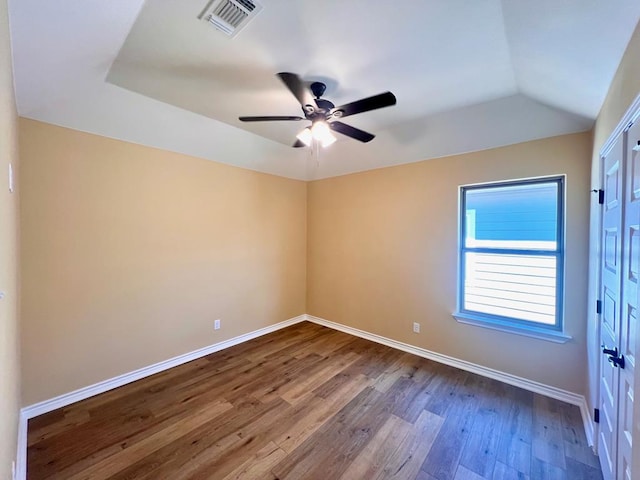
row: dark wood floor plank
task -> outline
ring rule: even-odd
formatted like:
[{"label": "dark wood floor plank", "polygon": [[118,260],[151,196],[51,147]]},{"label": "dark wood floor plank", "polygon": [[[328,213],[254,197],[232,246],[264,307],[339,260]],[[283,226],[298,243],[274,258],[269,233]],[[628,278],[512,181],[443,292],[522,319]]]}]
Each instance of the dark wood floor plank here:
[{"label": "dark wood floor plank", "polygon": [[309,394],[305,400],[297,403],[288,415],[296,421],[292,424],[284,423],[285,428],[279,427],[273,434],[274,442],[286,452],[291,453],[343,408],[357,396],[361,394],[364,389],[370,386],[370,379],[360,375],[355,377],[348,383],[344,383],[330,395],[323,398]]},{"label": "dark wood floor plank", "polygon": [[603,476],[600,468],[587,465],[568,456],[566,460],[567,466],[568,478],[579,480],[602,480]]},{"label": "dark wood floor plank", "polygon": [[504,398],[508,400],[509,410],[500,434],[500,442],[498,448],[497,460],[507,466],[516,470],[526,476],[530,475],[531,467],[533,424],[533,393],[515,387],[504,385]]},{"label": "dark wood floor plank", "polygon": [[326,357],[325,361],[314,366],[314,370],[306,372],[303,378],[299,378],[280,389],[282,398],[291,404],[295,404],[314,390],[327,382],[335,376],[340,373],[350,365],[359,359],[359,355],[352,352],[342,355],[333,355]]},{"label": "dark wood floor plank", "polygon": [[410,431],[403,439],[394,453],[377,476],[372,479],[379,480],[399,480],[407,478],[415,478],[419,473],[425,459],[432,448],[440,430],[441,430],[443,422],[442,418],[428,411],[423,410]]},{"label": "dark wood floor plank", "polygon": [[76,480],[87,478],[95,480],[107,479],[134,463],[143,459],[166,445],[178,440],[187,433],[196,429],[234,407],[224,400],[216,404],[211,404],[197,412],[181,420],[173,422],[165,428],[154,433],[150,433],[142,439],[133,443],[130,447],[122,448],[116,453],[105,458],[72,475],[73,469],[68,469],[60,472],[59,479]]},{"label": "dark wood floor plank", "polygon": [[601,473],[584,436],[578,408],[369,341],[309,323],[301,323],[212,354],[31,420],[28,433],[28,480],[183,480],[212,479],[231,480],[340,479],[455,480],[601,479]]},{"label": "dark wood floor plank", "polygon": [[[120,408],[110,400],[103,410],[93,412],[89,421],[64,431],[34,445],[29,450],[30,466],[32,474],[41,469],[49,470],[53,464],[57,470],[65,470],[72,465],[99,460],[134,442],[139,438],[152,434],[166,427],[167,423],[175,422],[191,414],[189,410],[217,403],[220,397],[215,390],[206,388],[205,384],[194,384],[192,390],[185,390],[175,385],[167,389],[139,392],[139,405],[132,404],[129,394],[122,395],[123,402]],[[154,396],[162,396],[165,400],[163,408],[154,413],[149,407],[154,404]],[[83,402],[78,402],[78,409],[84,409]]]},{"label": "dark wood floor plank", "polygon": [[405,353],[401,355],[386,368],[376,379],[372,384],[377,391],[385,392],[396,382],[398,378],[405,376],[409,376],[412,370],[412,361],[418,357]]},{"label": "dark wood floor plank", "polygon": [[[356,379],[366,378],[364,375],[351,371],[347,368],[345,368],[313,390],[312,393],[321,398],[328,398],[347,384],[351,383]],[[372,382],[368,379],[370,384]]]},{"label": "dark wood floor plank", "polygon": [[460,460],[460,465],[484,478],[492,478],[493,471],[495,465],[502,419],[497,409],[485,404],[481,404],[475,416],[463,454]]},{"label": "dark wood floor plank", "polygon": [[272,469],[280,480],[291,480],[305,478],[339,478],[390,416],[388,409],[384,403],[379,401],[382,394],[371,387],[367,387],[319,429],[316,433],[297,448],[282,462]]},{"label": "dark wood floor plank", "polygon": [[290,406],[279,399],[270,402],[279,405],[277,410],[272,410],[266,414],[261,415],[253,421],[245,424],[240,428],[222,439],[222,443],[227,448],[220,448],[219,442],[193,456],[192,455],[176,474],[173,469],[164,474],[156,475],[152,478],[169,478],[169,476],[174,480],[208,480],[214,474],[216,478],[223,478],[244,465],[247,458],[257,457],[264,449],[269,447],[272,431],[284,422],[290,421],[288,415]]},{"label": "dark wood floor plank", "polygon": [[463,384],[468,377],[468,373],[464,371],[443,365],[434,366],[438,371],[437,375],[427,388],[430,397],[425,406],[426,409],[437,415],[446,416],[448,411],[455,403],[455,398],[459,385]]},{"label": "dark wood floor plank", "polygon": [[423,409],[424,402],[414,401],[416,397],[420,395],[422,390],[413,380],[407,377],[399,377],[396,381],[385,393],[383,399],[388,405],[391,413],[411,423],[415,423],[420,413]]},{"label": "dark wood floor plank", "polygon": [[33,424],[30,420],[28,426],[30,433],[27,444],[31,446],[46,439],[59,434],[67,430],[76,428],[90,421],[90,416],[89,412],[83,409],[74,408],[67,412],[64,408],[54,411],[59,413],[58,418],[50,423]]},{"label": "dark wood floor plank", "polygon": [[[504,440],[503,432],[509,425],[509,419],[514,403],[509,395],[514,389],[501,382],[487,378],[477,377],[478,407],[460,463],[468,470],[486,478],[492,478],[494,467],[500,452],[501,444]],[[505,449],[508,456],[519,453],[510,450],[513,445],[509,444]],[[531,448],[525,450],[528,461],[531,453]]]},{"label": "dark wood floor plank", "polygon": [[313,353],[314,353],[328,357],[338,356],[342,353],[338,352],[338,351],[350,343],[353,337],[347,334],[337,331],[329,331],[326,335],[317,338],[312,342],[306,342],[299,351],[294,353],[294,356],[298,357]]},{"label": "dark wood floor plank", "polygon": [[371,441],[366,446],[363,450],[354,460],[340,478],[340,480],[365,479],[374,479],[382,472],[389,462],[393,454],[396,452],[403,441],[411,432],[415,426],[393,415],[391,415]]},{"label": "dark wood floor plank", "polygon": [[361,358],[347,369],[348,373],[362,374],[372,379],[376,379],[388,368],[392,367],[395,362],[403,355],[403,352],[390,348],[380,344],[369,342],[370,344],[361,354]]},{"label": "dark wood floor plank", "polygon": [[237,468],[220,480],[241,480],[254,479],[274,480],[277,478],[271,472],[272,468],[286,457],[287,453],[272,442],[270,442],[255,454],[249,457]]},{"label": "dark wood floor plank", "polygon": [[[224,456],[226,451],[242,441],[236,434],[240,429],[253,422],[257,422],[265,416],[272,418],[287,407],[286,402],[279,400],[266,405],[254,399],[250,399],[242,406],[232,410],[225,415],[224,421],[214,420],[203,425],[189,432],[175,441],[168,444],[139,461],[134,463],[110,478],[114,480],[122,480],[134,478],[145,479],[174,478],[181,472],[185,471],[187,463],[191,468],[199,466],[198,460],[203,461]],[[206,456],[201,455],[206,451]]]},{"label": "dark wood floor plank", "polygon": [[300,377],[302,373],[306,374],[316,366],[322,363],[324,358],[317,354],[311,354],[302,358],[288,357],[276,368],[267,371],[246,381],[242,384],[234,386],[232,390],[225,393],[225,398],[231,402],[235,400],[243,398],[248,395],[252,395],[266,402],[276,397],[280,397],[279,393],[280,389],[286,388],[287,384]]},{"label": "dark wood floor plank", "polygon": [[446,413],[446,417],[438,436],[422,467],[424,471],[440,480],[450,480],[454,479],[458,464],[465,446],[469,438],[470,430],[478,408],[477,392],[474,387],[478,382],[478,376],[473,374],[466,374],[464,383],[456,374],[450,378],[456,383],[454,389],[450,391],[449,398],[451,404]]},{"label": "dark wood floor plank", "polygon": [[485,477],[478,474],[468,469],[462,465],[459,465],[455,475],[455,480],[487,480],[487,478],[493,478],[491,477]]},{"label": "dark wood floor plank", "polygon": [[568,457],[583,463],[600,471],[599,458],[592,452],[588,445],[582,423],[582,419],[579,408],[575,405],[561,404],[560,409],[562,417],[562,430],[563,434],[565,455]]},{"label": "dark wood floor plank", "polygon": [[558,467],[564,470],[566,468],[563,433],[562,432],[562,416],[560,410],[561,401],[538,395],[534,395],[533,426],[532,452],[534,457],[548,464]]},{"label": "dark wood floor plank", "polygon": [[583,480],[579,477],[568,474],[566,470],[535,457],[533,457],[531,467],[531,480]]},{"label": "dark wood floor plank", "polygon": [[309,346],[322,342],[323,338],[332,338],[331,332],[326,329],[319,329],[310,332],[306,335],[301,335],[294,339],[286,343],[286,345],[279,349],[276,349],[271,353],[262,357],[266,360],[271,360],[280,358],[289,359],[301,356],[307,356],[311,354],[320,355],[317,353],[309,351]]},{"label": "dark wood floor plank", "polygon": [[499,461],[497,461],[494,469],[493,476],[492,480],[529,480],[530,477],[522,472]]}]

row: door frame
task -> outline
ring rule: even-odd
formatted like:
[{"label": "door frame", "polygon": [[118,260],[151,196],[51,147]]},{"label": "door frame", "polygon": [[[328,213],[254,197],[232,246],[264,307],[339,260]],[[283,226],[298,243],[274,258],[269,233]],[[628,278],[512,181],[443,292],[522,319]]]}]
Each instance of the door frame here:
[{"label": "door frame", "polygon": [[[638,94],[598,152],[598,168],[597,185],[593,187],[591,205],[597,207],[597,221],[591,226],[590,237],[591,241],[595,241],[597,258],[593,274],[590,274],[589,283],[588,318],[595,321],[594,336],[591,340],[591,345],[587,345],[594,359],[598,359],[601,354],[600,348],[601,328],[601,314],[596,313],[595,304],[596,300],[602,300],[602,235],[604,208],[598,202],[598,190],[604,189],[604,159],[614,146],[618,139],[630,125],[640,120],[640,94]],[[589,397],[595,399],[596,404],[590,406],[597,409],[600,404],[600,361],[595,361],[593,369],[588,376],[591,389]],[[591,442],[594,453],[598,455],[598,445],[599,425],[591,418]],[[590,297],[593,292],[595,298]],[[640,349],[640,344],[636,349]]]}]

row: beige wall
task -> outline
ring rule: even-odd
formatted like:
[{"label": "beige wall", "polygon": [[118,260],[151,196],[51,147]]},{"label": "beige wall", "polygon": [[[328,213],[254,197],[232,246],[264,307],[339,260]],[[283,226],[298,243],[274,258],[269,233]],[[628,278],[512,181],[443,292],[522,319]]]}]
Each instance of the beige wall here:
[{"label": "beige wall", "polygon": [[[580,394],[586,393],[585,349],[588,231],[590,134],[582,133],[535,141],[501,148],[316,181],[308,185],[308,277],[307,310],[309,314]],[[567,174],[566,276],[565,325],[573,340],[565,345],[458,323],[450,316],[456,307],[458,224],[458,185],[548,175]],[[422,323],[422,334],[412,334],[412,322]]]},{"label": "beige wall", "polygon": [[[580,393],[588,392],[592,405],[596,394],[593,348],[590,352],[591,385],[582,366],[585,356],[585,318],[589,319],[588,345],[595,345],[596,317],[585,293],[585,190],[598,187],[597,152],[640,89],[640,31],[638,27],[614,79],[591,138],[584,133],[309,183],[308,211],[305,184],[24,120],[19,123],[25,168],[24,243],[24,399],[26,405],[303,313],[307,312],[433,350]],[[568,172],[569,213],[567,331],[575,337],[570,344],[559,345],[456,323],[449,314],[455,307],[457,185],[461,184]],[[15,112],[9,68],[1,68],[0,88],[3,104],[0,133],[10,139],[1,146],[15,152],[11,142]],[[1,209],[11,228],[2,228],[6,273],[15,277],[15,230],[10,223],[16,203],[4,191]],[[2,308],[9,308],[4,356],[14,356],[17,332],[14,303],[5,301]],[[594,160],[590,188],[583,159],[585,147]],[[5,17],[0,61],[9,62]],[[12,408],[16,396],[0,395],[1,408]],[[209,326],[215,318],[223,318],[223,330],[214,333]],[[14,390],[18,382],[10,367],[6,389]],[[593,274],[598,242],[592,238],[590,257]],[[409,333],[413,320],[423,323],[421,335]],[[11,152],[0,157],[2,164],[14,156]],[[309,215],[307,256],[305,221]],[[595,295],[592,281],[590,299]]]},{"label": "beige wall", "polygon": [[[23,404],[28,405],[305,313],[306,269],[306,183],[291,180],[23,119],[19,123],[21,170]],[[213,331],[213,320],[222,319],[222,330]]]},{"label": "beige wall", "polygon": [[598,152],[611,133],[615,128],[626,111],[640,92],[640,24],[638,24],[612,82],[607,95],[596,122],[594,144],[594,159],[598,161]]},{"label": "beige wall", "polygon": [[[601,149],[625,114],[628,109],[640,93],[640,24],[638,24],[612,82],[594,128],[594,140],[592,156],[591,183],[593,189],[602,188],[599,158]],[[593,307],[593,302],[589,302],[588,342],[589,360],[589,391],[588,400],[591,408],[597,404],[598,394],[598,363],[600,359],[599,343],[598,318]],[[599,232],[600,206],[592,199],[590,227],[589,298],[598,298],[599,258]],[[636,442],[635,454],[636,462],[640,464],[640,444]],[[635,436],[640,438],[640,421],[635,421],[636,429]],[[636,418],[640,418],[640,402],[636,401]],[[640,375],[640,369],[636,369],[636,375]]]},{"label": "beige wall", "polygon": [[0,290],[6,295],[0,301],[0,479],[11,479],[11,462],[15,459],[17,442],[18,410],[20,402],[19,393],[18,285],[17,276],[17,227],[18,193],[10,194],[8,187],[8,166],[10,162],[17,170],[17,119],[13,86],[7,6],[7,0],[0,0]]}]

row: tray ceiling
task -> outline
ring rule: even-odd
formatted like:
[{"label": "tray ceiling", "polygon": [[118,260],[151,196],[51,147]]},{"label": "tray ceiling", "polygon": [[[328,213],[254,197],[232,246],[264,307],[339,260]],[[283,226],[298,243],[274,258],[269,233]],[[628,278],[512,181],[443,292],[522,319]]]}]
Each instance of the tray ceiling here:
[{"label": "tray ceiling", "polygon": [[[537,1],[466,0],[394,2],[371,0],[262,0],[263,10],[233,39],[197,18],[207,1],[181,0],[50,2],[23,0],[10,3],[10,16],[18,109],[21,116],[293,178],[313,179],[591,129],[626,46],[640,16],[640,1],[621,0],[614,4],[595,0]],[[314,158],[307,149],[289,148],[304,122],[244,124],[237,120],[238,115],[299,115],[300,105],[274,75],[281,71],[296,72],[308,81],[321,80],[329,85],[324,96],[338,105],[390,89],[399,100],[396,106],[350,117],[348,123],[378,135],[370,144],[361,144],[344,137]]]}]

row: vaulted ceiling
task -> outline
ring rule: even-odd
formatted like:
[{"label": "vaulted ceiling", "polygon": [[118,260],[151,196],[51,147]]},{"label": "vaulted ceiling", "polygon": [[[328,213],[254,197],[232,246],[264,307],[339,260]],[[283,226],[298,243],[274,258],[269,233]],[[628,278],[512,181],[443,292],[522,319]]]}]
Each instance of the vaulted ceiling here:
[{"label": "vaulted ceiling", "polygon": [[[419,0],[403,1],[363,0],[258,0],[263,10],[233,39],[198,18],[207,0],[67,0],[61,1],[11,0],[10,15],[17,103],[20,116],[292,178],[313,179],[465,152],[591,129],[632,32],[640,19],[640,3],[636,0],[535,0]],[[320,153],[290,147],[303,122],[243,124],[236,118],[241,115],[300,115],[300,105],[274,74],[284,71],[295,72],[306,81],[322,80],[328,85],[325,96],[337,105],[389,90],[396,95],[398,105],[350,117],[348,123],[377,135],[366,145],[344,137]]]}]

